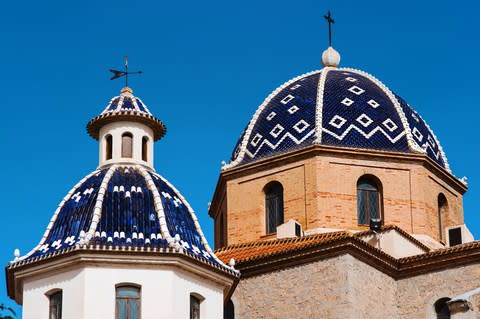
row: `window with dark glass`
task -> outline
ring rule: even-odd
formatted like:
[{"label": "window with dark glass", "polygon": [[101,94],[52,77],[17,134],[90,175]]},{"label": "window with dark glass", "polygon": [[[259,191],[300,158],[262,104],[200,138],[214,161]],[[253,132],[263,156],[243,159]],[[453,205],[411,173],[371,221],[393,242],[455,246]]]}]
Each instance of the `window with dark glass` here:
[{"label": "window with dark glass", "polygon": [[443,216],[444,216],[448,206],[447,200],[444,194],[440,193],[438,196],[437,200],[438,208],[438,215],[439,235],[439,239],[442,240],[443,240],[443,220],[442,222]]},{"label": "window with dark glass", "polygon": [[112,153],[113,149],[112,142],[112,137],[111,135],[107,135],[105,138],[106,147],[105,152],[106,156],[106,160],[108,160],[112,158]]},{"label": "window with dark glass", "polygon": [[266,219],[266,233],[268,234],[276,232],[276,226],[283,224],[284,220],[283,188],[279,182],[271,182],[266,185],[264,189],[265,197]]},{"label": "window with dark glass", "polygon": [[140,319],[140,288],[135,286],[116,286],[116,319]]},{"label": "window with dark glass", "polygon": [[56,292],[49,295],[49,319],[61,319],[62,317],[62,292],[61,290]]},{"label": "window with dark glass", "polygon": [[436,301],[434,305],[435,310],[437,319],[450,319],[451,317],[450,309],[449,308],[447,302],[450,301],[450,298],[445,297]]},{"label": "window with dark glass", "polygon": [[133,135],[130,133],[124,133],[122,136],[122,157],[132,158],[133,150]]},{"label": "window with dark glass", "polygon": [[200,306],[201,300],[197,296],[191,295],[190,296],[190,319],[200,319]]},{"label": "window with dark glass", "polygon": [[144,161],[148,161],[148,152],[147,154],[148,146],[148,139],[145,135],[142,139],[142,160]]},{"label": "window with dark glass", "polygon": [[357,183],[357,212],[358,224],[363,225],[369,225],[371,219],[381,219],[381,204],[382,197],[380,187],[378,182],[372,177],[368,176],[364,176],[359,179]]},{"label": "window with dark glass", "polygon": [[233,319],[235,318],[234,311],[234,305],[231,299],[227,302],[227,303],[224,308],[224,319]]}]

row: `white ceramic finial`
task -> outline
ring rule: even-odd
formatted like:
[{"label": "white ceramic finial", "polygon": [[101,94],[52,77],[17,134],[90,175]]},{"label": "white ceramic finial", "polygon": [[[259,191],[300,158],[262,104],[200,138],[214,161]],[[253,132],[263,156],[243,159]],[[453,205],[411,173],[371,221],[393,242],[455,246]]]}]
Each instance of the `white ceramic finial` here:
[{"label": "white ceramic finial", "polygon": [[229,265],[230,267],[234,267],[236,263],[234,258],[231,258],[229,261]]},{"label": "white ceramic finial", "polygon": [[15,260],[18,260],[20,256],[20,251],[18,248],[14,250],[14,254]]},{"label": "white ceramic finial", "polygon": [[340,55],[333,47],[329,46],[322,54],[322,59],[321,57],[322,64],[326,67],[337,67],[339,64],[341,59]]}]

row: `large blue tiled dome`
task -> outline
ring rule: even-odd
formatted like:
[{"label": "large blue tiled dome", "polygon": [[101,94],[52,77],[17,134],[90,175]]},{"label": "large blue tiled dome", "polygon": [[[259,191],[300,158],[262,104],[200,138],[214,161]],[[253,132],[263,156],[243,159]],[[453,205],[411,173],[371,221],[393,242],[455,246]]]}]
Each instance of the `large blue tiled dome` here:
[{"label": "large blue tiled dome", "polygon": [[269,95],[257,110],[236,145],[230,163],[225,165],[224,168],[234,167],[277,155],[315,144],[348,148],[407,153],[423,153],[449,172],[447,159],[439,142],[433,132],[419,114],[409,106],[406,102],[371,75],[357,70],[342,68],[326,67],[321,70],[308,73],[295,78],[282,85]]}]

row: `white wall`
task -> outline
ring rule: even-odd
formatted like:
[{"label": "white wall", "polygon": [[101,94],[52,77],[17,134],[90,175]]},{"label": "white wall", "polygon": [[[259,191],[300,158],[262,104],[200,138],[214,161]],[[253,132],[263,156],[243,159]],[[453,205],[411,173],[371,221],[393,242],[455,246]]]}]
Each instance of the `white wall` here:
[{"label": "white wall", "polygon": [[48,319],[49,298],[44,294],[52,289],[63,289],[63,319],[115,319],[115,285],[123,283],[133,283],[141,286],[141,319],[189,319],[189,313],[190,293],[196,293],[205,298],[201,305],[201,319],[223,319],[223,290],[221,286],[194,274],[189,273],[178,268],[155,266],[155,268],[146,266],[142,268],[137,265],[130,268],[96,267],[88,267],[51,276],[47,278],[31,280],[24,283],[23,310],[23,319]]},{"label": "white wall", "polygon": [[54,289],[62,289],[63,293],[63,318],[86,318],[84,310],[84,294],[85,272],[79,269],[53,275],[47,278],[25,281],[23,289],[23,319],[48,319],[49,315],[49,297],[45,294]]},{"label": "white wall", "polygon": [[[136,163],[153,167],[154,153],[154,142],[152,129],[145,125],[140,123],[127,121],[118,121],[120,122],[115,122],[104,125],[100,130],[99,135],[99,166],[115,163]],[[121,145],[122,135],[127,132],[131,133],[133,136],[133,158],[121,158]],[[109,134],[112,135],[112,141],[113,145],[112,152],[112,159],[108,160],[105,159],[106,155],[106,145],[105,136]],[[142,139],[144,136],[148,136],[147,153],[147,160],[146,162],[142,160]]]}]

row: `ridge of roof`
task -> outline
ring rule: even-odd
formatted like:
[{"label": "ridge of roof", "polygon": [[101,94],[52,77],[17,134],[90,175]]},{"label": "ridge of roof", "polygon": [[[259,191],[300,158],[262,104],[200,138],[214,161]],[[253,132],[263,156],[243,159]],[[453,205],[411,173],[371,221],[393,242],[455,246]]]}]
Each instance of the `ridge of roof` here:
[{"label": "ridge of roof", "polygon": [[426,248],[426,253],[400,258],[396,258],[365,242],[361,237],[367,235],[371,231],[365,231],[357,233],[350,233],[346,231],[341,231],[317,234],[294,238],[266,240],[259,240],[246,243],[232,245],[215,251],[216,255],[225,262],[233,258],[236,262],[236,268],[241,272],[243,277],[255,276],[262,273],[266,273],[304,263],[345,254],[349,254],[396,279],[413,276],[437,270],[480,261],[480,241],[476,241],[442,249],[431,251],[407,233],[394,225],[389,225],[382,228],[382,232],[395,229],[403,236],[422,247]]}]

